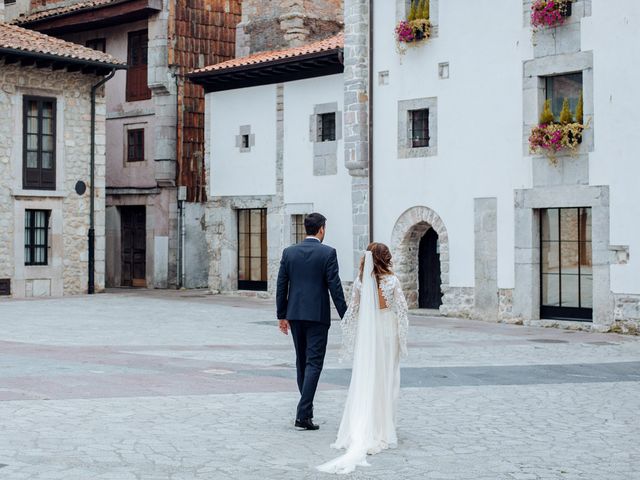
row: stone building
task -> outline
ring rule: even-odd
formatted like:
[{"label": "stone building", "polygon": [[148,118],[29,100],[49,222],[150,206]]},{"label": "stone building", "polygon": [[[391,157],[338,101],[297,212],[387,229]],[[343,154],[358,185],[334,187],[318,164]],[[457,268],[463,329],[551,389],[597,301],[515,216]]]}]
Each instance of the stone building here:
[{"label": "stone building", "polygon": [[106,87],[107,108],[106,119],[107,192],[106,201],[106,286],[129,286],[163,288],[180,286],[203,287],[207,282],[206,244],[204,230],[205,173],[203,165],[204,117],[204,97],[201,87],[184,81],[184,73],[193,69],[233,58],[235,45],[235,28],[240,19],[240,0],[89,0],[17,0],[7,6],[7,19],[20,26],[55,36],[107,53],[127,61],[129,70],[118,73]]},{"label": "stone building", "polygon": [[[632,83],[637,76],[638,52],[624,53],[619,46],[637,44],[640,13],[634,0],[620,0],[615,9],[591,0],[572,1],[559,26],[532,29],[530,0],[498,0],[488,9],[484,2],[429,2],[430,38],[405,44],[394,42],[395,27],[408,17],[411,1],[344,0],[344,44],[341,51],[312,42],[301,52],[293,44],[267,54],[257,54],[197,71],[190,76],[207,91],[207,164],[217,175],[210,184],[209,233],[211,253],[210,286],[217,291],[257,288],[271,291],[281,248],[297,238],[288,232],[299,230],[300,214],[319,209],[329,216],[328,242],[338,248],[344,280],[351,281],[358,257],[370,239],[390,244],[395,257],[395,267],[412,307],[437,308],[441,313],[482,319],[600,330],[637,329],[640,324],[640,273],[634,251],[640,248],[640,229],[637,225],[639,194],[635,184],[639,174],[633,134],[638,114],[632,107],[639,99]],[[530,152],[529,141],[547,99],[556,114],[551,125],[561,125],[558,117],[566,98],[570,117],[577,117],[579,103],[584,130],[562,136],[576,147],[545,155]],[[330,51],[344,63],[343,73],[332,71],[312,59]],[[252,26],[251,10],[242,22]],[[254,24],[268,25],[262,18]]]},{"label": "stone building", "polygon": [[15,297],[54,296],[87,292],[89,279],[89,230],[91,226],[91,180],[92,90],[95,90],[94,208],[95,216],[95,291],[104,290],[105,280],[104,262],[105,254],[105,107],[104,88],[94,88],[116,70],[125,68],[124,64],[107,54],[2,22],[0,9],[0,157],[0,295],[11,295]]}]

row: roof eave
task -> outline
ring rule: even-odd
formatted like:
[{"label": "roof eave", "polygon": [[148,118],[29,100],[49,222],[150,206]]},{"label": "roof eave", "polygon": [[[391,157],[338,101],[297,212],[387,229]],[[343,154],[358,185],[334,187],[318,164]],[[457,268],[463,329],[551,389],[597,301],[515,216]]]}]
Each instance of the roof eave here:
[{"label": "roof eave", "polygon": [[[36,63],[40,60],[48,63],[48,65],[42,65],[42,67],[49,66],[55,64],[63,66],[78,66],[82,69],[91,69],[103,71],[106,73],[114,69],[119,70],[129,68],[124,64],[103,62],[92,60],[88,60],[38,52],[31,52],[23,50],[4,47],[0,47],[0,56],[4,56],[15,57],[32,60]],[[101,74],[103,72],[95,72]]]}]

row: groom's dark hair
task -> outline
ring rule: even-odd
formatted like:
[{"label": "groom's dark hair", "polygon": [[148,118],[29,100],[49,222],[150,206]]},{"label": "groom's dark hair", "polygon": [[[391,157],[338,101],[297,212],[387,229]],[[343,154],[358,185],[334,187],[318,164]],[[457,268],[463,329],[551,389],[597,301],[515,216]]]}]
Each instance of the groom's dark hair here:
[{"label": "groom's dark hair", "polygon": [[326,225],[326,218],[322,214],[318,213],[311,213],[305,217],[304,223],[306,234],[314,236],[318,233],[320,229]]}]

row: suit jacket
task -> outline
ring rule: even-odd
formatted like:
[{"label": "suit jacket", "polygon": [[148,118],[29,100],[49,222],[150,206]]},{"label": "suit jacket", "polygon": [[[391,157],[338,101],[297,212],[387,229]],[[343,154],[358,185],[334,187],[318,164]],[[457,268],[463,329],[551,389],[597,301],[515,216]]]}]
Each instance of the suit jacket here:
[{"label": "suit jacket", "polygon": [[330,325],[331,318],[329,292],[341,319],[345,314],[347,307],[340,278],[336,250],[311,237],[300,243],[286,248],[283,253],[278,276],[276,298],[278,319],[314,321]]}]

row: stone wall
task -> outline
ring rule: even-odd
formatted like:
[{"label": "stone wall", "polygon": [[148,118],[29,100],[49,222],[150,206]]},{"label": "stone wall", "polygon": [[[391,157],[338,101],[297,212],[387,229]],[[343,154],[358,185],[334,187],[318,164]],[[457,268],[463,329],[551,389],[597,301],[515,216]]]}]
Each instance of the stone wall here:
[{"label": "stone wall", "polygon": [[236,30],[236,57],[243,57],[257,52],[297,46],[326,38],[339,33],[343,27],[343,0],[279,0],[267,2],[259,0],[245,0],[242,4],[242,19]]},{"label": "stone wall", "polygon": [[616,332],[625,333],[640,334],[640,295],[618,294],[614,294],[614,323],[611,327],[611,330]]},{"label": "stone wall", "polygon": [[[31,294],[73,294],[87,292],[89,206],[89,191],[79,196],[73,189],[78,180],[89,184],[90,124],[90,87],[99,80],[96,76],[13,65],[0,65],[0,128],[3,133],[0,140],[0,278],[12,278],[13,295],[19,297]],[[22,190],[22,103],[24,95],[56,97],[56,176],[56,191]],[[95,279],[96,291],[104,290],[105,234],[105,98],[99,91],[96,108],[96,153],[95,188],[96,266]],[[51,210],[49,234],[50,244],[48,265],[40,267],[24,266],[24,210],[30,208]],[[33,290],[36,282],[40,282],[37,293]]]}]

